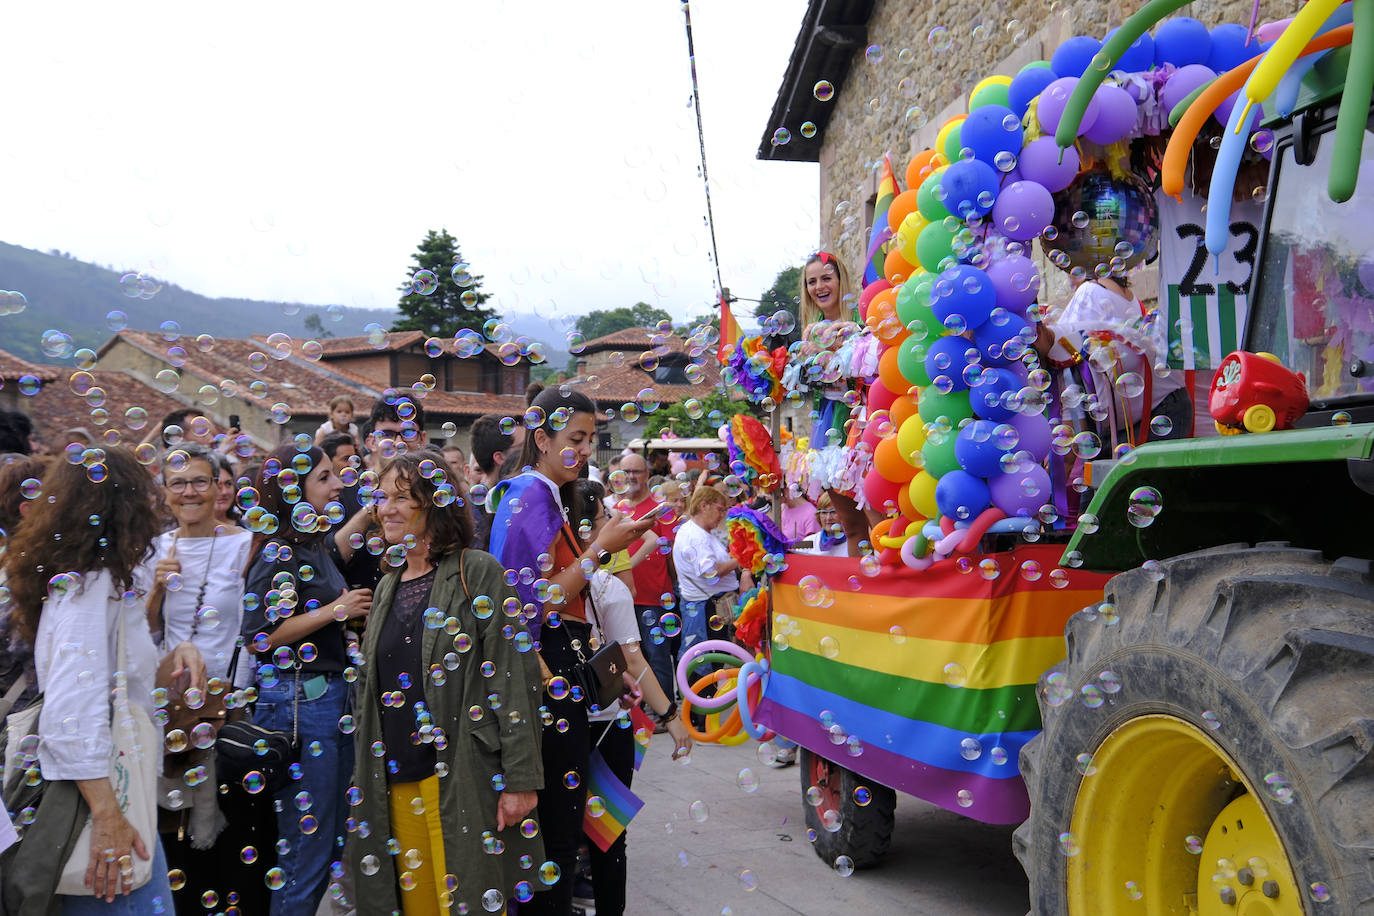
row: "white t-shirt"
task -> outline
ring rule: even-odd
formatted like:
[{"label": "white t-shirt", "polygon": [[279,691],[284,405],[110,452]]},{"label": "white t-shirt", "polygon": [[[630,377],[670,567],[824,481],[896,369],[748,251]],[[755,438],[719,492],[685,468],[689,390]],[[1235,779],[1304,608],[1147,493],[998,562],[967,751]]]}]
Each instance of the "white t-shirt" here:
[{"label": "white t-shirt", "polygon": [[[226,677],[241,627],[244,578],[252,537],[251,531],[235,528],[216,537],[177,538],[174,531],[155,538],[153,564],[168,555],[174,542],[181,566],[182,586],[176,591],[167,591],[163,606],[163,645],[165,650],[187,641],[195,642],[205,660],[208,677]],[[204,601],[196,603],[204,585]],[[201,606],[211,610],[199,614]]]},{"label": "white t-shirt", "polygon": [[689,519],[680,526],[673,547],[673,559],[677,572],[680,595],[683,601],[697,602],[706,600],[713,595],[735,591],[739,588],[738,576],[733,570],[721,576],[713,575],[716,564],[731,559],[724,541]]},{"label": "white t-shirt", "polygon": [[[600,636],[608,642],[618,642],[623,646],[633,643],[638,644],[640,637],[632,597],[628,588],[620,579],[603,569],[594,573],[589,585],[593,605],[586,609],[599,630]],[[590,722],[613,721],[620,711],[617,705],[588,717]]]}]

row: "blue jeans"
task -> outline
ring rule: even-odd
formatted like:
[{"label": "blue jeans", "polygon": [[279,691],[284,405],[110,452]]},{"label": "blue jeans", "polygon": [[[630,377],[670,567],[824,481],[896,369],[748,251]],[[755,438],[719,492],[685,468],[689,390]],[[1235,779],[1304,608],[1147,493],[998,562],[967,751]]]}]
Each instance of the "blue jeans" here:
[{"label": "blue jeans", "polygon": [[710,600],[692,601],[683,600],[681,604],[682,614],[682,649],[685,650],[695,643],[702,642],[709,638],[708,622],[711,615]]},{"label": "blue jeans", "polygon": [[[148,882],[128,895],[117,896],[113,902],[91,896],[63,896],[60,912],[63,916],[146,916],[153,914],[174,914],[174,904],[168,876],[168,867],[160,840],[155,843],[152,862],[152,872]],[[84,853],[89,856],[88,850],[77,850],[74,854]]]},{"label": "blue jeans", "polygon": [[677,651],[682,642],[683,634],[665,636],[662,631],[661,619],[667,611],[660,606],[635,604],[636,617],[641,637],[640,647],[644,656],[665,694],[670,699],[675,696],[675,668]]},{"label": "blue jeans", "polygon": [[[353,770],[354,748],[352,735],[341,734],[339,720],[346,710],[350,686],[338,675],[330,676],[325,692],[314,700],[307,700],[302,690],[299,700],[299,735],[301,778],[280,791],[275,797],[279,842],[287,845],[278,855],[278,864],[285,872],[286,884],[272,896],[272,916],[300,916],[314,913],[327,889],[331,864],[339,858],[346,814],[345,792]],[[266,728],[291,732],[293,723],[293,698],[298,686],[294,676],[283,676],[277,685],[260,688],[254,721]],[[314,833],[302,833],[301,819],[307,815],[315,817],[319,823]],[[301,811],[296,798],[302,792],[309,793],[309,806]]]}]

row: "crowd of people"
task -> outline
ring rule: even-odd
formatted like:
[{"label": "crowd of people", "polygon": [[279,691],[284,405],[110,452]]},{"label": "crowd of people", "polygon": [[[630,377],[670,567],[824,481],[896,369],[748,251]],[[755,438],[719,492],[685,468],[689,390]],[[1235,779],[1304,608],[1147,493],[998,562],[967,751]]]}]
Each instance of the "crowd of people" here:
[{"label": "crowd of people", "polygon": [[[525,913],[571,913],[574,895],[594,899],[598,913],[624,912],[627,859],[625,833],[604,851],[582,834],[586,778],[595,753],[627,787],[633,778],[636,736],[627,708],[641,703],[681,755],[692,747],[672,673],[682,652],[697,641],[729,635],[730,607],[751,582],[725,548],[723,521],[734,500],[707,476],[653,474],[645,456],[627,451],[599,470],[592,461],[596,408],[584,394],[564,388],[530,392],[531,424],[488,415],[473,425],[468,449],[430,444],[419,403],[378,401],[365,419],[341,398],[318,430],[251,459],[205,415],[189,407],[164,417],[148,434],[156,461],[125,447],[83,444],[46,458],[33,457],[32,424],[21,414],[0,415],[0,527],[4,532],[0,621],[0,716],[38,710],[28,735],[8,734],[4,765],[36,766],[48,786],[75,785],[91,821],[89,846],[69,853],[87,866],[81,893],[53,882],[27,891],[59,895],[61,912],[314,912],[328,895],[336,912],[496,912],[513,902]],[[132,707],[163,731],[162,754],[150,753],[156,783],[147,798],[115,798],[108,769]],[[216,737],[228,722],[251,724],[261,754],[279,736],[291,750],[288,766],[241,766]],[[601,705],[584,690],[595,653],[614,644],[624,656],[621,700]],[[15,813],[22,838],[6,855],[45,841],[57,827],[29,810]],[[822,531],[824,515],[793,511],[799,538]],[[150,836],[131,811],[146,802],[158,806]],[[109,703],[115,687],[123,688],[127,708]]]}]

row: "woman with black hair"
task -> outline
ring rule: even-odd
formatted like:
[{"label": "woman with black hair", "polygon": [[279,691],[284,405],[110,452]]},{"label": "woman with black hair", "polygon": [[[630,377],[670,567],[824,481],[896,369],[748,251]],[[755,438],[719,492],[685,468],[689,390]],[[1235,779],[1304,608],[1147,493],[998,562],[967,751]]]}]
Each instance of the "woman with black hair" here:
[{"label": "woman with black hair", "polygon": [[258,664],[256,723],[270,729],[297,735],[301,776],[277,793],[279,843],[278,866],[284,870],[286,883],[272,895],[273,916],[294,916],[314,912],[324,894],[346,814],[345,791],[353,766],[353,740],[341,727],[350,694],[345,672],[351,665],[345,632],[347,621],[368,616],[373,595],[366,589],[349,590],[323,544],[341,486],[331,462],[317,446],[302,450],[290,443],[277,448],[265,461],[257,477],[258,506],[248,514],[256,532],[245,577],[243,635]]},{"label": "woman with black hair", "polygon": [[509,573],[513,573],[527,624],[539,647],[547,710],[542,750],[546,784],[540,795],[537,815],[547,854],[557,867],[550,890],[521,905],[521,914],[571,913],[572,881],[581,838],[590,745],[587,702],[566,686],[568,675],[597,649],[583,599],[589,580],[599,566],[646,532],[654,520],[617,519],[608,523],[584,546],[568,521],[582,517],[576,483],[585,471],[595,437],[595,405],[587,395],[563,386],[544,390],[534,398],[525,419],[527,428],[522,454],[525,471],[499,485],[489,547]]}]

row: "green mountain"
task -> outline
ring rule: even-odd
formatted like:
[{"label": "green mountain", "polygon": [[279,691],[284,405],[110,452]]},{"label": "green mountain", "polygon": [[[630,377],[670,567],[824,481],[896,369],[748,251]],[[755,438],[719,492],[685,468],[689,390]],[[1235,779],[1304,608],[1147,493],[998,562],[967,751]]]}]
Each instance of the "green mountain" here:
[{"label": "green mountain", "polygon": [[231,298],[211,298],[166,283],[149,298],[126,295],[126,291],[138,293],[135,281],[121,285],[122,273],[78,260],[59,252],[44,253],[0,242],[0,290],[21,292],[28,302],[22,312],[0,316],[0,347],[35,362],[57,362],[41,350],[42,332],[51,328],[71,334],[77,347],[98,348],[120,325],[107,317],[116,310],[125,313],[124,326],[156,330],[164,321],[176,320],[183,333],[239,338],[281,330],[295,337],[319,336],[305,324],[314,315],[324,330],[334,336],[359,335],[370,321],[389,328],[397,313],[392,309],[366,309],[304,305]]}]

